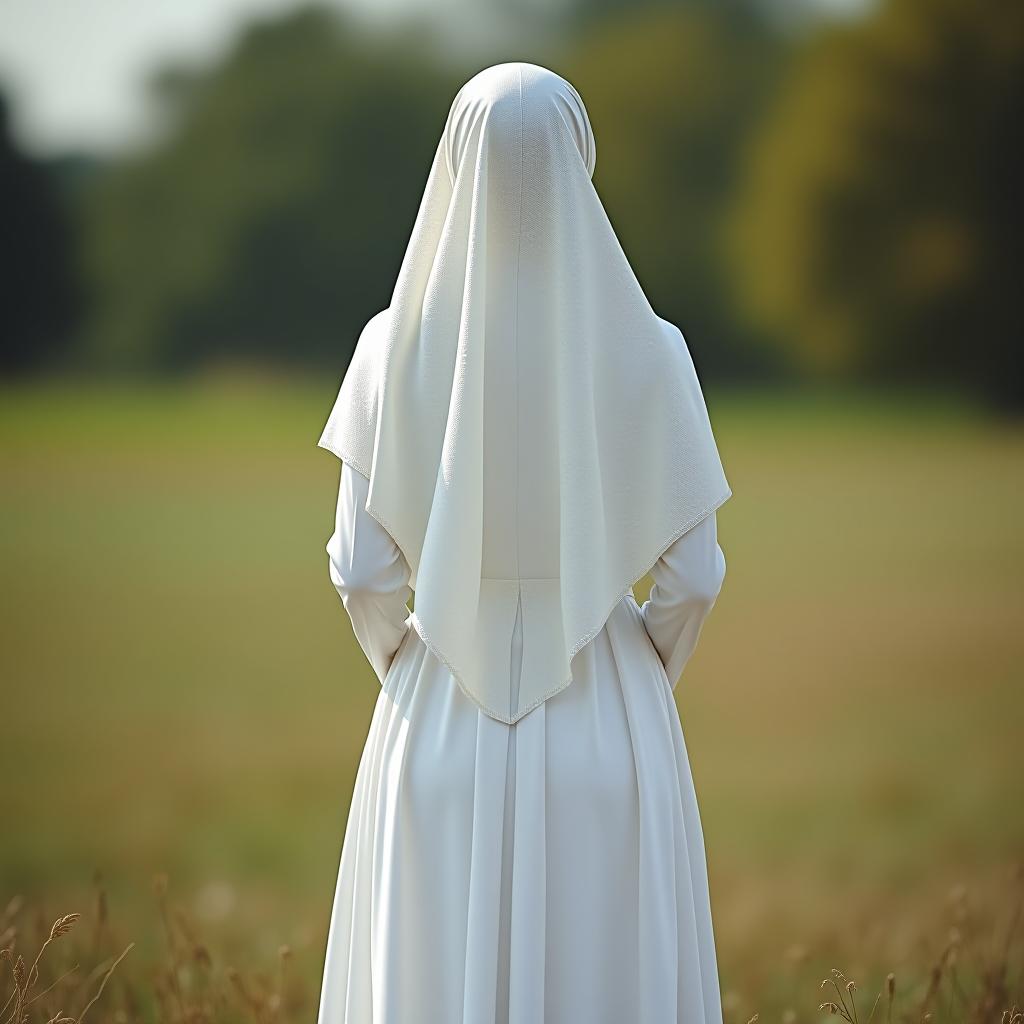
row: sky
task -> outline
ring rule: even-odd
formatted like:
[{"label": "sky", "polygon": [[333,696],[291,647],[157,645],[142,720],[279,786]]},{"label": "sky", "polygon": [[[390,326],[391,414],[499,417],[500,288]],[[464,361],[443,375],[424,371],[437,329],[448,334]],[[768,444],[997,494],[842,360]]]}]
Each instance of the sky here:
[{"label": "sky", "polygon": [[[273,16],[300,6],[295,0],[0,0],[0,83],[11,104],[14,133],[25,148],[40,155],[75,149],[111,151],[137,140],[146,126],[145,83],[152,70],[167,61],[201,65],[214,60],[228,47],[242,25],[253,19]],[[371,0],[373,10],[385,15],[401,11],[410,0]],[[354,5],[343,0],[327,0],[326,5],[347,9]]]},{"label": "sky", "polygon": [[[277,15],[302,5],[300,0],[0,0],[0,86],[10,103],[13,133],[21,147],[41,157],[74,151],[112,153],[143,139],[148,125],[145,82],[154,69],[168,62],[201,66],[218,59],[247,21]],[[322,0],[323,6],[333,6],[369,21],[386,21],[409,11],[451,12],[458,0]],[[815,4],[841,12],[859,7],[864,0],[812,0]]]}]

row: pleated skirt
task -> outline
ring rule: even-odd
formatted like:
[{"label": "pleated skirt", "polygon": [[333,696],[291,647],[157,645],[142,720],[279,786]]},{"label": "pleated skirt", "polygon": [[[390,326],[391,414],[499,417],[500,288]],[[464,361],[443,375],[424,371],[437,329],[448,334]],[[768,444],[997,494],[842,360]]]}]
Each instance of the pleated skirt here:
[{"label": "pleated skirt", "polygon": [[631,593],[617,605],[603,629],[573,660],[573,683],[510,726],[480,712],[410,628],[382,685],[359,766],[344,838],[326,952],[318,1024],[721,1024],[721,1007],[702,830],[681,726],[669,682],[645,630]]}]

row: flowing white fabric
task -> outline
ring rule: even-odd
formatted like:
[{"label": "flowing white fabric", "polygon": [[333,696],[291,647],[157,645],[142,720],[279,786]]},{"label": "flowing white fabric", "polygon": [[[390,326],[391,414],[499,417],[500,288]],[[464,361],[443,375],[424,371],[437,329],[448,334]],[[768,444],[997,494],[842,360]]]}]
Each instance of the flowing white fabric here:
[{"label": "flowing white fabric", "polygon": [[[573,659],[574,684],[510,726],[497,721],[470,702],[410,625],[407,603],[410,569],[391,538],[365,510],[369,481],[344,463],[334,533],[328,545],[331,577],[353,621],[356,636],[382,683],[355,783],[341,857],[326,950],[318,1024],[721,1024],[722,1016],[701,823],[672,686],[691,655],[726,572],[713,513],[672,544],[654,566],[651,599],[639,609],[631,592],[621,599],[598,635]],[[511,663],[516,678],[523,667],[522,621],[513,632]]]},{"label": "flowing white fabric", "polygon": [[[390,306],[365,326],[319,443],[362,472],[370,481],[366,509],[386,528],[406,558],[416,594],[413,624],[433,656],[446,665],[467,696],[498,721],[512,723],[572,682],[571,661],[600,630],[617,603],[674,540],[715,510],[730,495],[698,381],[682,333],[654,313],[620,247],[591,180],[596,148],[587,113],[577,92],[558,75],[532,64],[504,64],[480,72],[455,97],[435,158]],[[508,654],[517,622],[522,634],[522,677],[514,684]]]}]

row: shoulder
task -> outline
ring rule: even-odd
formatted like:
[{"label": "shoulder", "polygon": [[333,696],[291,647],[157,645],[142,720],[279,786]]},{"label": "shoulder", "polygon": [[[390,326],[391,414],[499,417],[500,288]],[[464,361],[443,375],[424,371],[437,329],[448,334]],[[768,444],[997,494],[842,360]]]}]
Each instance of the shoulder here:
[{"label": "shoulder", "polygon": [[390,308],[386,308],[370,318],[361,330],[358,341],[374,339],[381,336],[385,332],[389,318]]},{"label": "shoulder", "polygon": [[675,324],[658,316],[657,320],[665,337],[672,341],[685,347],[686,343],[683,333],[679,327]]},{"label": "shoulder", "polygon": [[685,337],[681,329],[675,324],[657,316],[657,322],[661,329],[661,336],[663,343],[662,350],[670,364],[677,366],[680,372],[688,376],[695,374],[695,369],[691,353]]},{"label": "shoulder", "polygon": [[367,373],[374,373],[378,372],[388,321],[389,309],[385,309],[372,316],[361,330],[354,347],[345,379],[358,377]]}]

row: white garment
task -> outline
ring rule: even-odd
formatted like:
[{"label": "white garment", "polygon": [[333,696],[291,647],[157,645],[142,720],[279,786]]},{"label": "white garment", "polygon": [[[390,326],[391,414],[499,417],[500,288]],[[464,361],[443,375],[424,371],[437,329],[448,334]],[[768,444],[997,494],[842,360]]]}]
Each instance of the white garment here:
[{"label": "white garment", "polygon": [[[365,510],[369,481],[346,463],[342,467],[335,531],[328,546],[331,577],[342,598],[359,642],[383,683],[354,785],[328,939],[318,1023],[323,1024],[722,1024],[703,841],[697,805],[672,687],[692,652],[726,570],[713,513],[673,543],[653,568],[654,588],[641,610],[630,593],[619,601],[601,632],[572,660],[573,684],[509,726],[472,704],[412,628],[408,607],[410,568],[390,536]],[[521,667],[521,622],[513,634],[512,677]]]},{"label": "white garment", "polygon": [[[571,659],[602,628],[610,612],[671,542],[717,508],[730,495],[697,377],[681,331],[655,314],[623,253],[591,180],[596,149],[584,103],[569,83],[545,68],[515,62],[490,68],[471,79],[456,95],[438,147],[390,306],[367,323],[319,442],[371,479],[366,509],[387,529],[407,559],[416,596],[413,624],[432,653],[448,666],[468,697],[496,719],[511,723],[571,682]],[[520,629],[524,670],[514,693],[508,654],[514,629]]]}]

